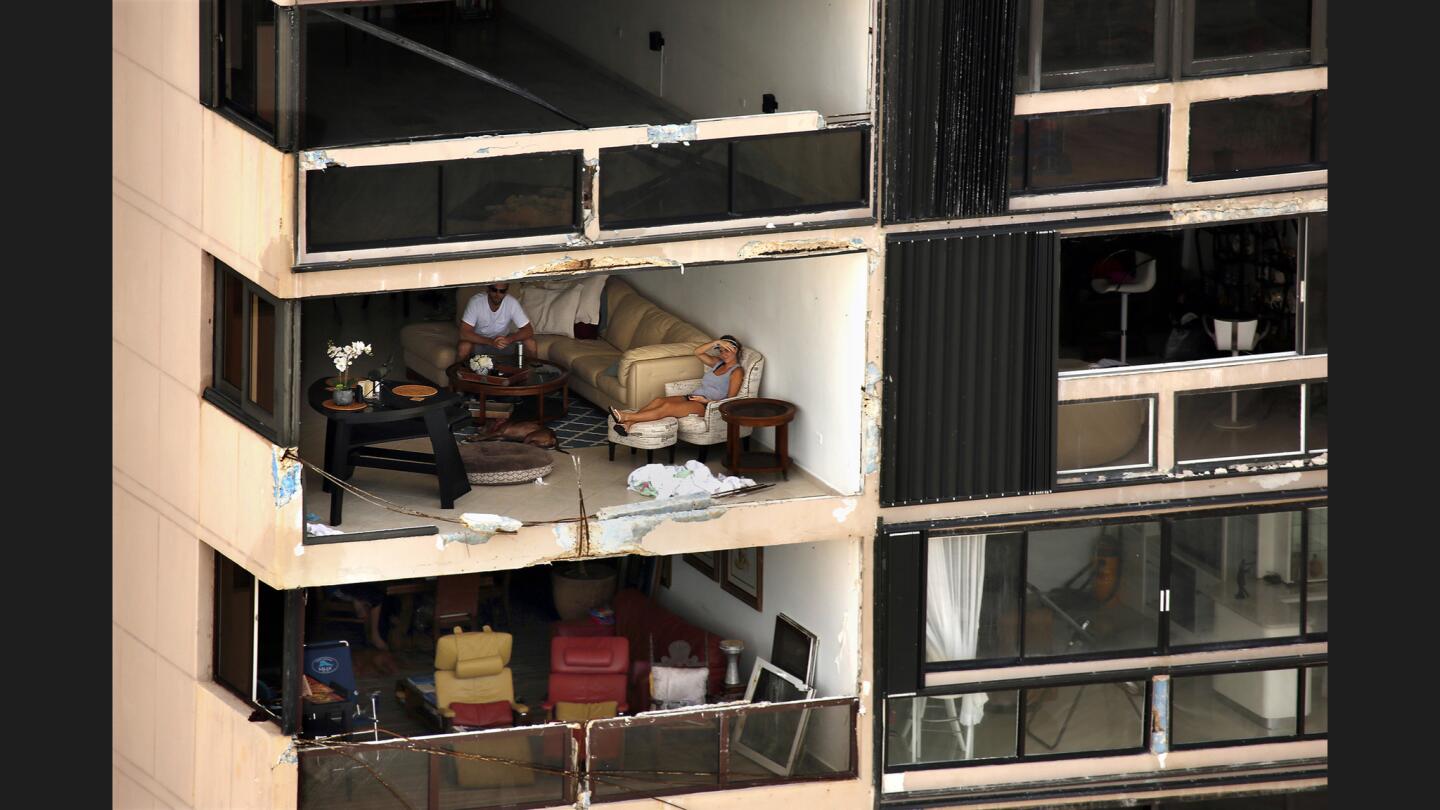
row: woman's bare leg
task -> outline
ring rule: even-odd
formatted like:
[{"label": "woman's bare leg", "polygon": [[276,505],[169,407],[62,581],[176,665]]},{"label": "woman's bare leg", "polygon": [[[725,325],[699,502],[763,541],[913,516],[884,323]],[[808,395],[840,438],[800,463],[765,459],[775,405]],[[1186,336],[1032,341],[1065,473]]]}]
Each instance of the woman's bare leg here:
[{"label": "woman's bare leg", "polygon": [[654,421],[668,417],[680,417],[688,415],[696,415],[704,412],[705,404],[691,401],[681,397],[667,397],[657,405],[626,415],[624,426],[628,429],[634,423]]}]

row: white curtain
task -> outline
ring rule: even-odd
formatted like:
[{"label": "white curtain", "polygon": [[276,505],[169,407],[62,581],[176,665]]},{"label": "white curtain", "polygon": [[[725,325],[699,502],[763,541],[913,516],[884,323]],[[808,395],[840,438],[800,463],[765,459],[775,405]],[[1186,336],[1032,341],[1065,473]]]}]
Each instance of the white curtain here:
[{"label": "white curtain", "polygon": [[[973,660],[977,652],[983,592],[986,535],[962,535],[930,539],[928,553],[926,623],[926,661]],[[973,727],[982,720],[988,696],[985,692],[963,695],[958,720],[972,731],[967,737],[973,738]]]}]

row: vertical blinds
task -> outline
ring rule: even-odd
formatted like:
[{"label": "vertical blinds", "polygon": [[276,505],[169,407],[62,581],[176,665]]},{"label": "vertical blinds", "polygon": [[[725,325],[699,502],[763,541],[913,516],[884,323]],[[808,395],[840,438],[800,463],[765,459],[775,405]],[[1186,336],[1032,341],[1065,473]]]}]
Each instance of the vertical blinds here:
[{"label": "vertical blinds", "polygon": [[1056,405],[1056,237],[1054,233],[1016,233],[915,239],[893,239],[888,242],[885,290],[883,433],[880,494],[882,505],[890,506],[1049,491],[1054,481]]}]

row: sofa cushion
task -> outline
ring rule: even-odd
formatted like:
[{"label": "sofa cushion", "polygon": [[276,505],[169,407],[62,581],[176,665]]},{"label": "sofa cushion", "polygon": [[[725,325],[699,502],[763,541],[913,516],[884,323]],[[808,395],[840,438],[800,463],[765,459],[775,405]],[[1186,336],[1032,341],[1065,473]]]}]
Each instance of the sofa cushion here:
[{"label": "sofa cushion", "polygon": [[[622,403],[626,402],[625,391],[619,382],[618,377],[602,374],[596,377],[592,383],[598,389],[606,395]],[[633,407],[638,407],[645,403],[635,403]]]},{"label": "sofa cushion", "polygon": [[589,341],[563,337],[555,337],[549,344],[545,354],[547,360],[561,365],[575,373],[575,364],[581,357],[598,356],[606,359],[605,365],[617,361],[620,354],[615,348],[603,340]]},{"label": "sofa cushion", "polygon": [[581,299],[582,287],[574,282],[526,282],[515,289],[516,296],[537,333],[571,336],[577,319],[576,315]]},{"label": "sofa cushion", "polygon": [[607,377],[603,377],[604,371],[616,362],[615,354],[605,354],[595,353],[585,355],[578,358],[570,365],[571,376],[599,388],[600,379],[614,379]]},{"label": "sofa cushion", "polygon": [[495,701],[487,703],[478,703],[452,702],[449,707],[454,713],[453,722],[457,725],[483,729],[509,727],[514,724],[509,701]]},{"label": "sofa cushion", "polygon": [[557,701],[555,709],[555,718],[557,722],[585,722],[590,720],[611,718],[617,716],[618,710],[618,701],[608,701],[593,703],[575,703],[563,701]]},{"label": "sofa cushion", "polygon": [[675,316],[656,307],[647,311],[640,320],[633,335],[628,348],[642,347],[665,342],[665,335],[681,321]]},{"label": "sofa cushion", "polygon": [[634,338],[642,320],[646,315],[657,309],[649,301],[632,292],[622,297],[611,295],[609,299],[610,308],[605,329],[602,333],[602,337],[623,352],[634,345]]}]

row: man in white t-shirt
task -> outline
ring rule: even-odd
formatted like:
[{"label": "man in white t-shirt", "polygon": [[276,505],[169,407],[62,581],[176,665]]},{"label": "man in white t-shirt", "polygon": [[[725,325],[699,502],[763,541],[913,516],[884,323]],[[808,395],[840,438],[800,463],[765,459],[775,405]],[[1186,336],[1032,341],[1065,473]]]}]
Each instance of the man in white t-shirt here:
[{"label": "man in white t-shirt", "polygon": [[473,296],[468,303],[462,316],[456,359],[464,363],[474,353],[497,355],[515,354],[517,344],[523,344],[527,355],[534,359],[537,346],[530,321],[517,299],[508,295],[508,282],[489,284],[485,293]]}]

